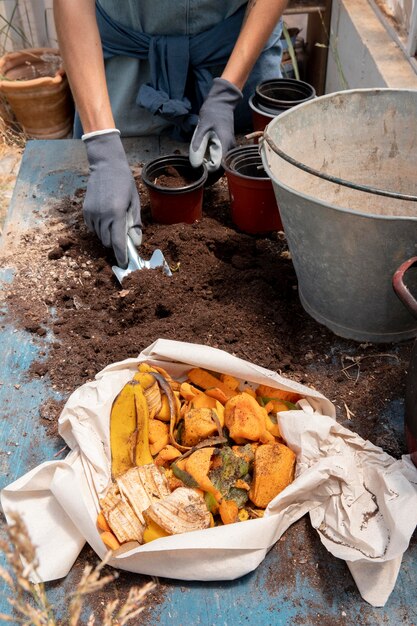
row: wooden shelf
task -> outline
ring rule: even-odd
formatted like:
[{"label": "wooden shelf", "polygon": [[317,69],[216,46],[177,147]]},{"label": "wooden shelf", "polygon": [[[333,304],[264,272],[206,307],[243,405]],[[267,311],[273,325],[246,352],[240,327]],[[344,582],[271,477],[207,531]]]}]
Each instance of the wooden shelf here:
[{"label": "wooden shelf", "polygon": [[317,95],[323,95],[325,88],[325,82],[328,52],[328,35],[330,28],[330,20],[331,16],[332,0],[290,0],[284,14],[284,21],[286,16],[307,14],[307,26],[305,36],[307,58],[306,62],[305,75],[306,81],[313,85],[316,90]]},{"label": "wooden shelf", "polygon": [[305,14],[312,13],[325,12],[327,8],[327,4],[326,1],[318,2],[315,0],[290,0],[286,9],[283,15]]}]

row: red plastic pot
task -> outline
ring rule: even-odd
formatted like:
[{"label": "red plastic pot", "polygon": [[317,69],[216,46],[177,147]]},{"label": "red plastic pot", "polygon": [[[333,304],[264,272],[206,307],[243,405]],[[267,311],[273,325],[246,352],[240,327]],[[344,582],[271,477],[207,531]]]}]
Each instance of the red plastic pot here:
[{"label": "red plastic pot", "polygon": [[257,146],[251,145],[236,147],[229,151],[223,159],[223,165],[227,180],[230,198],[231,217],[234,224],[242,231],[251,234],[260,234],[283,229],[281,220],[271,180],[266,174],[262,164],[262,160]]},{"label": "red plastic pot", "polygon": [[186,223],[190,224],[202,218],[203,191],[208,174],[204,165],[197,168],[192,167],[187,157],[182,155],[166,155],[155,159],[144,165],[142,172],[142,179],[147,188],[149,195],[152,221],[163,224]]}]

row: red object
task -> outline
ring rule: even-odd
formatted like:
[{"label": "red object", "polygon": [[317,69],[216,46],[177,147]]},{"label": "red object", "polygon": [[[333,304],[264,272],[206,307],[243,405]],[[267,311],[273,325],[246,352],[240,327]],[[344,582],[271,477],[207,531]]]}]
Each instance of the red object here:
[{"label": "red object", "polygon": [[186,223],[190,224],[202,218],[202,210],[203,188],[184,191],[181,193],[174,193],[172,189],[165,191],[157,190],[150,188],[148,190],[150,198],[151,214],[153,222],[164,224]]},{"label": "red object", "polygon": [[[188,157],[181,155],[168,155],[153,160],[147,163],[142,170],[142,179],[148,190],[149,195],[152,220],[160,224],[192,223],[202,218],[202,210],[204,186],[207,179],[207,171],[205,167],[193,168],[189,162]],[[158,183],[158,178],[169,176],[174,169],[179,175],[189,182],[182,187],[164,186]]]},{"label": "red object", "polygon": [[[252,123],[254,131],[263,131],[270,121],[274,119],[279,112],[275,115],[264,112],[259,109],[254,102],[251,96],[249,103],[251,110],[252,119]],[[256,142],[259,141],[257,137]]]},{"label": "red object", "polygon": [[[407,449],[414,464],[417,468],[417,340],[415,340],[411,354],[410,362],[406,379],[405,409],[404,426]],[[403,263],[394,274],[392,281],[394,291],[412,314],[417,318],[417,301],[409,287],[413,273],[417,268],[417,257],[412,257]],[[406,284],[405,278],[408,271],[409,285]],[[415,274],[414,276],[414,288],[415,286]]]},{"label": "red object", "polygon": [[271,180],[266,174],[262,167],[262,159],[256,146],[251,145],[235,148],[228,152],[223,162],[229,190],[231,215],[233,223],[242,231],[251,234],[260,234],[284,229],[282,223]]}]

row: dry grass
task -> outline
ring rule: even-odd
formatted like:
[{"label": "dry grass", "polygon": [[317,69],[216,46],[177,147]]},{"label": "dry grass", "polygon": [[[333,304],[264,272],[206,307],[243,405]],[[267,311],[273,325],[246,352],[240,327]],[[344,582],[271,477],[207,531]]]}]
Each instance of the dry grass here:
[{"label": "dry grass", "polygon": [[[86,596],[97,592],[117,578],[117,571],[104,576],[103,569],[111,555],[110,551],[105,559],[94,568],[90,565],[86,565],[78,585],[67,599],[66,618],[58,622],[54,615],[54,610],[48,600],[44,585],[31,583],[29,579],[36,579],[38,563],[35,549],[30,540],[26,527],[19,515],[11,514],[12,523],[7,528],[8,541],[0,540],[0,550],[4,553],[9,569],[0,567],[0,576],[8,586],[10,594],[8,600],[13,614],[0,614],[1,623],[22,624],[26,626],[63,626],[81,626],[80,620]],[[117,599],[108,602],[101,615],[90,614],[86,626],[123,626],[136,617],[144,610],[143,603],[147,595],[155,589],[155,583],[149,583],[140,588],[132,587],[125,602],[121,605]]]}]

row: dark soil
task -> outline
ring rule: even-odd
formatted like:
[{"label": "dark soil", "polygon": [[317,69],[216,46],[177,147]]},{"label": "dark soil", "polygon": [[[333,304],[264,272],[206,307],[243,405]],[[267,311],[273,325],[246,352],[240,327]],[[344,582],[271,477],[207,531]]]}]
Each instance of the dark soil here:
[{"label": "dark soil", "polygon": [[188,178],[180,174],[176,168],[172,166],[167,166],[164,174],[162,174],[155,179],[155,184],[161,187],[172,188],[178,188],[185,187],[196,181],[194,179]]},{"label": "dark soil", "polygon": [[[7,232],[9,245],[4,263],[17,267],[16,277],[5,294],[12,325],[24,328],[46,347],[42,358],[31,366],[30,377],[46,377],[53,389],[61,393],[63,401],[50,400],[39,408],[39,417],[50,435],[56,436],[56,423],[64,401],[73,391],[110,363],[137,355],[158,338],[168,338],[217,347],[319,390],[335,403],[339,422],[397,457],[406,452],[403,437],[402,417],[405,380],[412,342],[394,345],[360,344],[338,338],[304,312],[298,297],[296,276],[283,232],[274,232],[267,236],[251,236],[238,231],[231,222],[227,185],[224,177],[205,191],[202,219],[194,224],[158,225],[151,222],[148,194],[140,180],[140,165],[135,168],[142,205],[144,240],[140,253],[148,259],[155,248],[161,248],[173,271],[172,277],[167,277],[159,270],[143,270],[130,275],[120,287],[111,269],[114,258],[86,228],[82,216],[83,190],[44,209],[43,226],[20,237]],[[143,580],[120,571],[120,579],[108,590],[125,596],[129,586]],[[312,548],[303,547],[303,558],[317,567],[315,553],[321,549],[318,537],[311,532]],[[167,587],[164,582],[145,604],[149,610],[163,600]],[[86,546],[73,573],[75,577],[86,560],[96,559],[92,550]],[[93,604],[97,607],[109,596],[98,594]],[[272,550],[282,550],[284,544],[278,543]],[[292,532],[300,532],[300,521]],[[142,623],[148,623],[145,612]]]},{"label": "dark soil", "polygon": [[[140,164],[134,169],[142,202],[144,241],[139,253],[148,259],[155,248],[161,248],[173,271],[172,277],[167,277],[159,270],[143,270],[127,276],[121,288],[112,272],[113,256],[85,227],[82,216],[83,189],[45,209],[45,224],[29,235],[25,235],[9,250],[20,269],[7,295],[9,313],[15,322],[34,335],[51,337],[50,347],[43,360],[32,365],[31,376],[48,376],[52,385],[65,398],[109,363],[135,356],[158,338],[167,338],[214,346],[316,388],[336,404],[338,421],[397,457],[405,451],[401,423],[392,424],[392,406],[401,412],[404,393],[404,379],[412,343],[385,345],[360,344],[337,337],[306,314],[299,302],[296,277],[283,232],[274,232],[267,236],[252,236],[238,231],[230,221],[229,198],[225,176],[205,191],[202,219],[192,224],[160,225],[151,223],[148,194],[140,180]],[[53,435],[60,408],[57,404],[55,417],[51,420],[51,408],[39,413]]]}]

